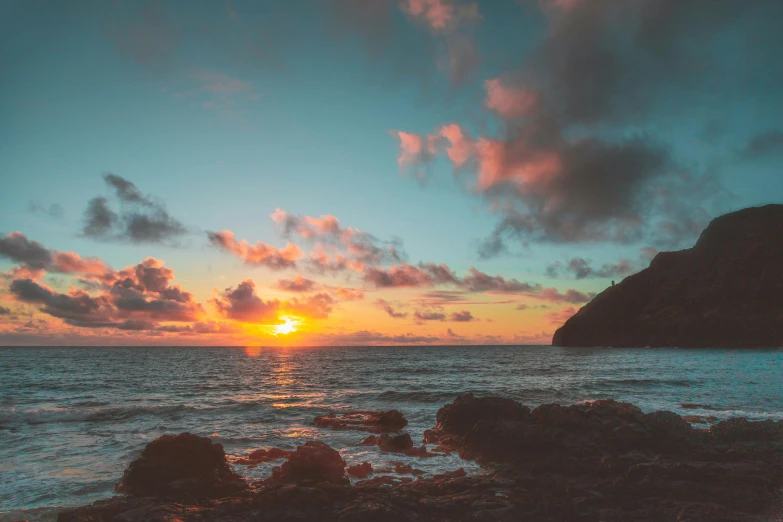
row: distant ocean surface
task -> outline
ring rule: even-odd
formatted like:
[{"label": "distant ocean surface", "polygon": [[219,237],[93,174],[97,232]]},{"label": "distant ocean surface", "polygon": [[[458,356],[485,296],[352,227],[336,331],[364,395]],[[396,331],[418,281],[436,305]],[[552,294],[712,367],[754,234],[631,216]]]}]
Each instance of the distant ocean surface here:
[{"label": "distant ocean surface", "polygon": [[[783,419],[783,350],[573,349],[522,346],[516,347],[453,347],[239,348],[0,348],[0,519],[51,519],[61,507],[82,505],[110,496],[125,467],[152,440],[165,433],[192,432],[221,442],[231,459],[267,447],[293,448],[308,440],[321,440],[340,450],[349,465],[369,460],[376,468],[402,457],[380,454],[376,448],[356,446],[368,434],[320,429],[311,425],[314,417],[328,412],[400,409],[410,422],[407,430],[418,443],[425,429],[434,426],[436,410],[465,391],[510,397],[530,406],[551,402],[566,404],[605,397],[632,402],[646,411],[664,409],[683,414]],[[478,466],[450,456],[416,460],[415,466],[431,474],[464,466],[468,472],[478,472]],[[251,478],[267,477],[274,462],[251,470],[236,464],[235,470]]]}]

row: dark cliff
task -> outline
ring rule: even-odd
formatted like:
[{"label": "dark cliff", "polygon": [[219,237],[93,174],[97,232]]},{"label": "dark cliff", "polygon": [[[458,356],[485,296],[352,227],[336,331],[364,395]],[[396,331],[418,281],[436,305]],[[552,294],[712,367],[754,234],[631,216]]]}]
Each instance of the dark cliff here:
[{"label": "dark cliff", "polygon": [[554,346],[675,347],[783,347],[783,205],[768,205],[733,212],[714,219],[703,232],[693,248],[674,252],[661,252],[654,258],[649,267],[601,293],[556,331],[552,341]]}]

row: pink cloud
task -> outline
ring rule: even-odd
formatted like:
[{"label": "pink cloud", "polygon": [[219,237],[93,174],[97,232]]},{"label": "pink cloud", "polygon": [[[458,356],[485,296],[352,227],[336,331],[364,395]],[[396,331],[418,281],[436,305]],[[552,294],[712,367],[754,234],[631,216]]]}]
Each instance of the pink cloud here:
[{"label": "pink cloud", "polygon": [[280,249],[259,241],[255,244],[250,244],[247,240],[237,241],[234,234],[228,230],[218,232],[208,232],[208,237],[211,243],[221,249],[235,255],[244,261],[247,265],[262,266],[275,270],[294,267],[298,259],[302,257],[302,251],[298,246],[289,242],[285,247]]},{"label": "pink cloud", "polygon": [[299,275],[298,275],[290,279],[278,279],[277,285],[280,289],[291,292],[306,292],[311,290],[316,286],[316,282]]},{"label": "pink cloud", "polygon": [[459,24],[481,18],[477,3],[463,4],[455,0],[404,0],[401,8],[413,18],[425,23],[434,32],[439,32],[455,29]]},{"label": "pink cloud", "polygon": [[387,313],[391,317],[397,319],[403,319],[408,317],[408,313],[400,312],[396,311],[391,304],[387,301],[383,299],[376,299],[373,304]]},{"label": "pink cloud", "polygon": [[365,292],[360,289],[338,287],[328,289],[335,293],[338,297],[340,299],[344,301],[352,301],[361,300],[365,299]]},{"label": "pink cloud", "polygon": [[487,97],[484,105],[502,118],[510,119],[526,116],[535,105],[538,99],[535,94],[522,87],[511,87],[503,84],[499,77],[485,81],[484,85],[487,92]]},{"label": "pink cloud", "polygon": [[568,307],[562,309],[558,311],[547,314],[549,321],[553,324],[561,325],[567,321],[571,317],[576,314],[578,310],[573,307]]}]

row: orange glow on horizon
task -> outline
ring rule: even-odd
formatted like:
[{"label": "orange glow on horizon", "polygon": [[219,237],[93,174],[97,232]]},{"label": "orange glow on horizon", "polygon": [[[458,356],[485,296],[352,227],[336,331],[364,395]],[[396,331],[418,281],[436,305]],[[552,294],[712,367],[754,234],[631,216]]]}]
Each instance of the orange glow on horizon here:
[{"label": "orange glow on horizon", "polygon": [[273,333],[275,336],[282,335],[287,335],[296,332],[298,326],[301,322],[290,316],[282,316],[279,318],[285,322],[281,324],[273,326]]}]

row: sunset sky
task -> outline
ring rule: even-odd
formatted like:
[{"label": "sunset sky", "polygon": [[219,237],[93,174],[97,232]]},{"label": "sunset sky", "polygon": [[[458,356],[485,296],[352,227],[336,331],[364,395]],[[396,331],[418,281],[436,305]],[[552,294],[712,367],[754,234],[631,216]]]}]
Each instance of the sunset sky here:
[{"label": "sunset sky", "polygon": [[597,293],[648,265],[657,251],[690,247],[711,218],[729,210],[783,200],[783,34],[778,30],[783,11],[780,0],[487,0],[83,1],[5,0],[0,11],[0,344],[213,344],[217,345],[550,344],[553,331]]}]

